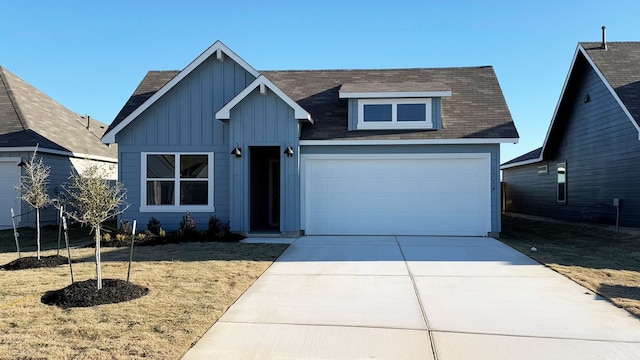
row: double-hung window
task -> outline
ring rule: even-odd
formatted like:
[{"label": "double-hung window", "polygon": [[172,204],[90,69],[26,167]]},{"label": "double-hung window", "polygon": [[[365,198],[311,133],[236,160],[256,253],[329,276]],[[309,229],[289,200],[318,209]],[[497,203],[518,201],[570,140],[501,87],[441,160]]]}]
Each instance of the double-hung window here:
[{"label": "double-hung window", "polygon": [[141,211],[214,211],[213,202],[213,153],[142,153]]},{"label": "double-hung window", "polygon": [[358,99],[358,129],[429,129],[433,127],[430,98],[393,98],[389,99]]}]

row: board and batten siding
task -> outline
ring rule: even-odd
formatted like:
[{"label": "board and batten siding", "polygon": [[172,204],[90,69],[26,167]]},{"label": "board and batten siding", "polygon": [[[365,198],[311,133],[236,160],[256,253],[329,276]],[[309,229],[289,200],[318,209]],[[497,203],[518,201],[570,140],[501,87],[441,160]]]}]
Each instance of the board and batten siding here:
[{"label": "board and batten siding", "polygon": [[470,145],[396,145],[374,146],[365,145],[353,146],[303,146],[301,149],[301,154],[330,154],[334,155],[341,154],[447,154],[470,154],[485,153],[490,154],[491,162],[491,232],[499,233],[501,230],[501,209],[499,169],[500,159],[500,151],[499,144],[474,144]]},{"label": "board and batten siding", "polygon": [[[577,222],[615,225],[616,209],[613,205],[613,198],[621,198],[620,217],[620,226],[640,227],[640,144],[637,131],[606,86],[584,59],[578,59],[573,86],[568,89],[564,103],[558,112],[557,123],[549,140],[545,163],[539,163],[504,170],[503,176],[506,194],[506,211],[546,217]],[[561,204],[556,203],[557,163],[564,163],[567,167],[567,203]],[[549,175],[537,175],[537,166],[548,163]],[[590,101],[584,102],[588,94]]]},{"label": "board and batten siding", "polygon": [[128,201],[132,206],[119,218],[131,221],[135,219],[143,226],[152,217],[158,218],[165,230],[176,230],[186,212],[141,212],[141,152],[183,152],[214,153],[214,204],[215,212],[192,212],[200,230],[206,229],[209,217],[214,215],[224,221],[229,221],[229,165],[230,151],[228,125],[216,119],[215,113],[256,78],[227,56],[222,63],[213,56],[201,64],[116,135],[119,153],[119,178],[124,184],[128,192]]},{"label": "board and batten siding", "polygon": [[233,146],[239,146],[243,152],[243,157],[230,159],[231,186],[230,201],[230,222],[233,231],[250,232],[250,154],[249,150],[251,146],[278,146],[280,157],[281,187],[280,191],[281,211],[280,229],[282,233],[294,234],[300,231],[300,212],[299,162],[297,154],[292,157],[287,157],[283,153],[287,146],[291,146],[296,154],[299,150],[299,131],[300,125],[294,115],[294,110],[274,93],[268,90],[263,96],[257,88],[231,110],[229,122],[230,130],[230,141]]}]

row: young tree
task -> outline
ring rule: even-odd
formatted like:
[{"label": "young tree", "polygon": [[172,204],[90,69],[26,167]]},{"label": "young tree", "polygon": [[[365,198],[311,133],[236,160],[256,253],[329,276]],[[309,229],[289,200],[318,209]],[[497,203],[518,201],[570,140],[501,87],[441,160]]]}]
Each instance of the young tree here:
[{"label": "young tree", "polygon": [[76,220],[84,224],[90,225],[93,229],[95,234],[95,245],[97,288],[102,290],[101,257],[100,251],[101,231],[101,224],[105,221],[125,211],[130,206],[126,201],[126,190],[122,183],[108,180],[106,171],[94,164],[87,167],[82,174],[74,173],[70,176],[71,184],[67,185],[63,185],[63,189],[68,193],[69,197],[68,201],[73,210],[68,215]]},{"label": "young tree", "polygon": [[28,162],[23,167],[25,174],[21,178],[20,186],[16,187],[20,194],[21,199],[30,205],[36,211],[37,245],[37,259],[40,260],[41,240],[40,215],[40,209],[50,204],[51,200],[48,194],[48,187],[50,171],[50,167],[44,165],[42,157],[36,162],[37,146],[33,154]]}]

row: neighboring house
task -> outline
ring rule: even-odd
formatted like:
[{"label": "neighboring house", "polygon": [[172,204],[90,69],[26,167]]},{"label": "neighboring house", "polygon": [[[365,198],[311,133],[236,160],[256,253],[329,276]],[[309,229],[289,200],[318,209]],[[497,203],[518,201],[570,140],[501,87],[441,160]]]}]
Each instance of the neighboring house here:
[{"label": "neighboring house", "polygon": [[499,143],[518,141],[518,135],[494,72],[491,66],[456,68],[372,70],[258,71],[220,42],[216,42],[181,71],[149,72],[108,129],[102,142],[119,144],[119,179],[127,186],[131,206],[122,218],[145,223],[152,217],[157,218],[165,229],[174,229],[188,210],[204,230],[210,215],[229,222],[232,230],[243,233],[273,232],[286,236],[336,234],[382,234],[493,235],[500,231]]},{"label": "neighboring house", "polygon": [[[49,196],[55,197],[61,190],[60,185],[68,180],[72,170],[80,172],[90,163],[98,163],[112,168],[114,180],[117,174],[117,147],[104,145],[100,140],[108,125],[72,112],[4,68],[0,66],[0,228],[11,227],[10,209],[13,208],[16,214],[28,213],[16,219],[19,225],[26,226],[35,224],[35,215],[29,205],[21,201],[15,186],[20,185],[22,170],[21,163],[28,162],[37,146],[38,150],[37,156],[43,158],[43,163],[50,168]],[[55,209],[47,208],[42,213],[42,223],[55,223],[57,219]]]},{"label": "neighboring house", "polygon": [[[617,209],[619,211],[619,226],[640,227],[640,42],[605,42],[599,43],[579,43],[548,131],[542,147],[501,165],[505,190],[505,211],[570,221],[608,224],[615,225]],[[619,199],[619,210],[614,206],[614,199]]]}]

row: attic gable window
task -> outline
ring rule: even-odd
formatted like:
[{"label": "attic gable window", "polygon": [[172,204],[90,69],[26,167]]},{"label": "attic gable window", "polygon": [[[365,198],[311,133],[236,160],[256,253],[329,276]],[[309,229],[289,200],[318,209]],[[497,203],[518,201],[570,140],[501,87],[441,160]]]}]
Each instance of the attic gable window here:
[{"label": "attic gable window", "polygon": [[411,99],[362,99],[358,100],[358,129],[412,129],[421,128],[428,129],[433,128],[431,105],[431,98],[413,98]]},{"label": "attic gable window", "polygon": [[451,90],[443,84],[438,82],[359,82],[357,83],[347,83],[342,85],[339,91],[339,97],[350,99],[349,121],[351,130],[384,129],[392,130],[399,129],[435,129],[435,125],[439,120],[439,101],[434,102],[433,100],[451,96]]}]

